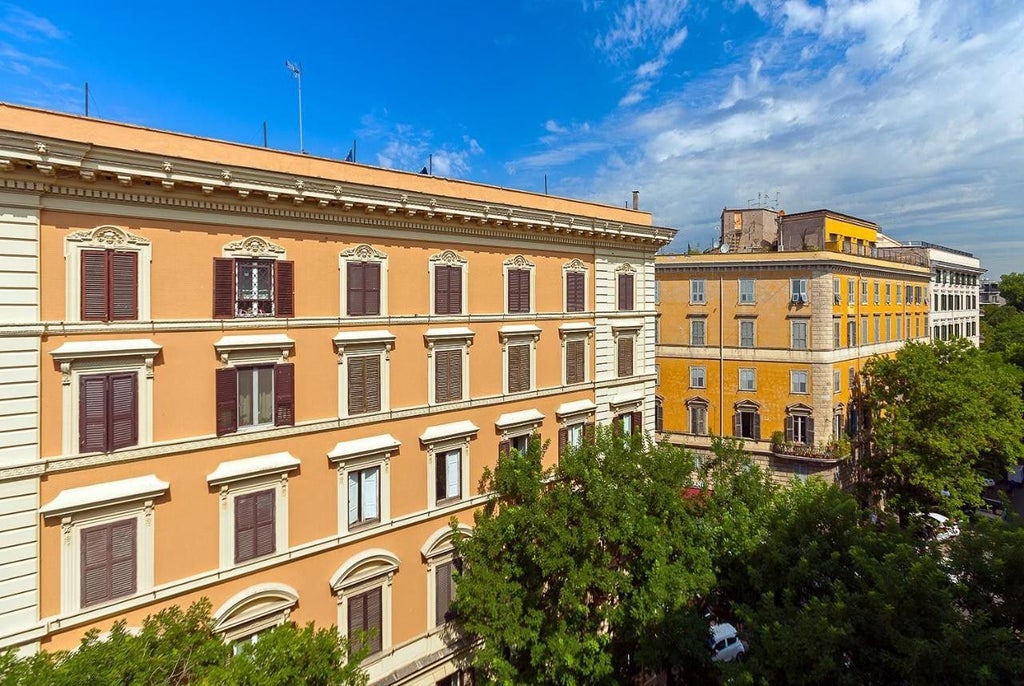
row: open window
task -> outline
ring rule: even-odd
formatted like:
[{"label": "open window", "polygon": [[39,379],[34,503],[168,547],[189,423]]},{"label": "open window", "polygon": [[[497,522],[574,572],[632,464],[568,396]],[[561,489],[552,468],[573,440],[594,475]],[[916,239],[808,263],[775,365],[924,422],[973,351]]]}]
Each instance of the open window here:
[{"label": "open window", "polygon": [[400,442],[388,433],[340,442],[327,454],[329,459],[338,469],[338,531],[340,535],[390,522],[390,461],[400,448]]},{"label": "open window", "polygon": [[470,482],[469,473],[469,453],[471,440],[477,436],[479,428],[468,421],[460,421],[428,427],[419,438],[426,451],[427,463],[427,500],[429,509],[439,508],[458,503],[469,497]]},{"label": "open window", "polygon": [[216,435],[294,425],[294,365],[289,361],[294,347],[294,341],[283,334],[246,336],[224,336],[214,344],[223,366],[216,370]]},{"label": "open window", "polygon": [[224,245],[222,257],[214,258],[213,297],[213,317],[220,318],[294,317],[294,263],[285,260],[285,249],[259,237],[254,236]]}]

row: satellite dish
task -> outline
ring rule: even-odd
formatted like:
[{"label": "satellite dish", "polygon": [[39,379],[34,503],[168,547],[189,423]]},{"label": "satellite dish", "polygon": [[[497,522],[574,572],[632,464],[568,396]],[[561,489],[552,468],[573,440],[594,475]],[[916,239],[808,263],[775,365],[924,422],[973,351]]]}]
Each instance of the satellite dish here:
[{"label": "satellite dish", "polygon": [[729,245],[727,244],[722,244],[720,248],[719,249],[720,253],[724,254],[729,252]]}]

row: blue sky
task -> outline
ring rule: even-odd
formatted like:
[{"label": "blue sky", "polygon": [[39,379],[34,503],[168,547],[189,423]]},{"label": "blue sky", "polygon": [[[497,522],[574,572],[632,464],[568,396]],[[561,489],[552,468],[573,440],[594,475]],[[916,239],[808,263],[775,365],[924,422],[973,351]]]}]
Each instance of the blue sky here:
[{"label": "blue sky", "polygon": [[340,2],[205,2],[151,3],[0,0],[0,100],[83,114],[85,81],[90,83],[92,116],[258,145],[265,120],[271,148],[298,149],[297,91],[285,60],[303,65],[304,148],[312,154],[343,159],[356,139],[358,162],[419,171],[432,153],[434,174],[542,192],[546,174],[550,193],[616,204],[626,204],[634,188],[658,224],[680,229],[674,248],[712,243],[722,208],[765,203],[793,212],[825,207],[875,221],[898,240],[927,240],[976,253],[992,277],[1024,267],[1024,4],[1018,0],[560,0]]}]

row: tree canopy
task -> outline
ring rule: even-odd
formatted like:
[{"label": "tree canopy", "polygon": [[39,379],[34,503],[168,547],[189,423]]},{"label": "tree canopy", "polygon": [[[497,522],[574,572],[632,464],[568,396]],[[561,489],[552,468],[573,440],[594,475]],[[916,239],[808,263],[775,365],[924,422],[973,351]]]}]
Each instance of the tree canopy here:
[{"label": "tree canopy", "polygon": [[865,396],[870,444],[869,453],[864,459],[869,484],[886,496],[887,505],[902,515],[941,503],[952,512],[978,500],[983,478],[975,467],[982,459],[1002,471],[1024,454],[1024,404],[1020,396],[1020,371],[995,356],[977,350],[963,339],[947,343],[908,343],[892,357],[873,357],[865,366],[866,389]]},{"label": "tree canopy", "polygon": [[1008,305],[1019,311],[1024,311],[1024,273],[1012,272],[1001,276],[999,284],[999,290],[1000,294],[1005,300]]}]

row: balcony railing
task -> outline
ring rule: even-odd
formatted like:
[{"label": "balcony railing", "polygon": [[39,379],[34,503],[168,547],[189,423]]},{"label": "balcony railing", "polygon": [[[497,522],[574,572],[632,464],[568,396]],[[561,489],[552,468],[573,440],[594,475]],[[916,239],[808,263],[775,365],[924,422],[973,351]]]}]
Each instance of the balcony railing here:
[{"label": "balcony railing", "polygon": [[772,454],[790,459],[820,462],[836,463],[849,457],[851,453],[850,443],[845,440],[838,441],[834,440],[824,444],[810,445],[789,442],[773,437],[771,444]]}]

